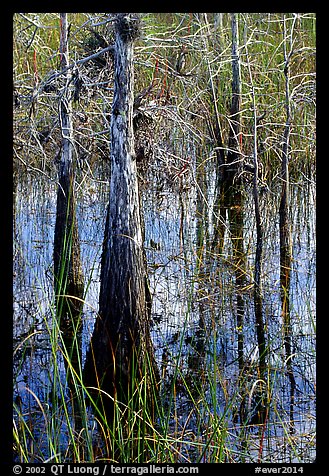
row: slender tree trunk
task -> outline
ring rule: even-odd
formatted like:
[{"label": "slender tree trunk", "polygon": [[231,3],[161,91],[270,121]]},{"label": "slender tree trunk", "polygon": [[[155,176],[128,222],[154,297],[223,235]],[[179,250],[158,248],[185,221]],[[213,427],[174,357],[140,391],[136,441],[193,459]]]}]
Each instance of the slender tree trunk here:
[{"label": "slender tree trunk", "polygon": [[250,65],[247,44],[245,45],[251,88],[253,115],[253,194],[255,215],[256,227],[256,248],[254,270],[254,303],[255,321],[257,341],[259,356],[258,372],[260,381],[264,388],[259,390],[257,398],[257,413],[255,417],[258,423],[265,422],[267,417],[267,409],[265,405],[266,397],[265,393],[266,391],[265,385],[266,377],[266,359],[267,355],[266,338],[263,314],[262,283],[263,247],[263,227],[260,207],[258,179],[259,181],[259,166],[257,136],[257,117],[256,96],[253,82],[253,78]]},{"label": "slender tree trunk", "polygon": [[232,40],[232,100],[230,114],[230,129],[228,145],[227,161],[227,165],[225,168],[225,180],[227,183],[227,187],[232,186],[234,178],[237,185],[237,175],[240,165],[240,143],[241,121],[241,115],[240,111],[241,105],[241,80],[239,50],[239,38],[237,17],[236,13],[232,13],[231,16]]},{"label": "slender tree trunk", "polygon": [[[74,394],[76,390],[72,368],[78,373],[81,367],[81,321],[82,301],[84,288],[83,277],[80,255],[80,246],[76,221],[74,182],[73,151],[72,141],[73,137],[71,114],[70,74],[68,70],[65,74],[65,84],[59,105],[59,115],[62,136],[59,169],[59,182],[57,194],[57,202],[54,241],[54,283],[56,303],[56,315],[67,355],[70,362],[66,367],[68,383],[72,393],[75,418],[77,430],[80,426],[79,409],[76,405]],[[64,71],[69,62],[67,13],[60,13],[60,50],[61,58],[60,67]]]},{"label": "slender tree trunk", "polygon": [[[254,302],[255,314],[256,330],[259,353],[259,370],[260,378],[264,379],[265,375],[266,357],[266,344],[262,305],[262,283],[261,279],[262,273],[263,251],[263,228],[259,200],[258,173],[258,169],[259,165],[258,161],[257,144],[257,132],[256,109],[256,105],[254,101],[254,137],[253,160],[254,164],[253,183],[253,191],[254,205],[256,224],[256,251],[255,258],[254,281]],[[253,99],[255,97],[253,91]]]},{"label": "slender tree trunk", "polygon": [[135,410],[154,411],[154,395],[158,376],[149,329],[149,306],[147,302],[146,282],[147,278],[143,247],[141,215],[134,147],[133,122],[133,94],[134,74],[133,65],[134,41],[139,33],[139,18],[131,14],[119,14],[116,19],[114,94],[111,121],[111,164],[110,195],[105,232],[102,260],[99,312],[87,357],[84,372],[85,385],[102,389],[112,397],[103,399],[103,406],[109,419],[113,419],[115,406],[114,401],[131,404],[131,397],[134,391],[138,401],[138,387],[145,375],[149,393],[149,408]]},{"label": "slender tree trunk", "polygon": [[[215,229],[214,240],[214,244],[221,240],[224,235],[227,210],[230,205],[233,195],[240,193],[232,189],[233,182],[237,188],[241,184],[239,176],[241,152],[241,144],[240,140],[241,128],[241,79],[239,49],[239,43],[238,22],[236,13],[231,13],[231,19],[232,41],[232,99],[230,113],[230,128],[228,140],[228,150],[226,158],[222,149],[223,147],[222,139],[218,118],[217,121],[215,131],[218,138],[217,145],[219,148],[217,161],[218,165],[216,192],[215,209],[218,215],[217,225]],[[219,246],[220,252],[223,246]]]},{"label": "slender tree trunk", "polygon": [[223,29],[223,13],[215,13],[214,16],[214,26],[216,32],[217,30],[220,34]]},{"label": "slender tree trunk", "polygon": [[[206,54],[205,59],[206,58],[209,75],[209,104],[211,104],[210,111],[213,109],[213,114],[206,111],[206,120],[209,133],[216,147],[217,169],[217,179],[216,187],[219,191],[222,182],[224,173],[223,168],[225,161],[225,155],[220,120],[220,116],[218,108],[218,87],[213,73],[211,64],[209,60],[209,55]],[[204,23],[200,23],[200,27],[205,28],[206,33],[203,37],[204,45],[206,52],[210,49],[207,35],[211,35],[211,31],[206,12],[203,15]]]},{"label": "slender tree trunk", "polygon": [[[80,255],[80,248],[76,218],[74,184],[73,151],[72,141],[73,135],[71,116],[71,103],[69,86],[70,80],[70,73],[66,72],[66,84],[60,99],[59,110],[62,136],[59,169],[59,182],[57,194],[57,202],[54,244],[54,265],[55,289],[57,308],[57,313],[61,329],[67,331],[67,335],[74,334],[76,325],[80,326],[79,317],[81,310],[81,299],[83,295],[83,276]],[[69,62],[67,13],[60,13],[60,39],[61,69],[65,69]]]},{"label": "slender tree trunk", "polygon": [[235,280],[237,292],[236,298],[237,306],[236,320],[238,337],[238,358],[240,374],[242,376],[244,369],[244,313],[245,309],[243,292],[243,288],[245,284],[246,270],[246,257],[244,249],[244,216],[243,218],[244,200],[240,189],[238,189],[229,193],[228,208],[228,215],[231,238],[232,241],[233,257],[235,272]]},{"label": "slender tree trunk", "polygon": [[289,221],[289,146],[291,116],[290,103],[289,70],[290,56],[287,52],[286,47],[286,23],[284,19],[284,39],[283,43],[284,53],[285,98],[286,120],[283,139],[282,162],[281,169],[282,187],[279,214],[280,244],[280,275],[281,301],[286,359],[287,373],[290,383],[290,421],[291,431],[294,431],[293,415],[295,388],[295,382],[292,361],[291,336],[290,303],[290,279],[292,258],[291,243],[291,233]]}]

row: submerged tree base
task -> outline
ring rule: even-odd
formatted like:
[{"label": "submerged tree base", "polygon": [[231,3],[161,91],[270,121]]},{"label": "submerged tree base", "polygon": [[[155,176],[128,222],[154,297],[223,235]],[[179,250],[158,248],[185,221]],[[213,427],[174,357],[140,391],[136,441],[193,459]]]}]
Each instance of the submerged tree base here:
[{"label": "submerged tree base", "polygon": [[[101,287],[99,303],[99,313],[87,355],[84,371],[84,384],[90,388],[96,406],[105,410],[108,422],[113,428],[116,442],[119,438],[119,428],[126,436],[131,430],[132,421],[138,420],[138,433],[143,428],[142,433],[146,432],[155,415],[158,378],[157,369],[149,327],[149,303],[145,284],[147,279],[142,234],[142,224],[134,144],[133,119],[133,88],[134,82],[133,59],[133,45],[139,30],[139,17],[132,14],[118,14],[116,18],[115,60],[114,71],[114,94],[111,119],[111,160],[110,197],[106,222],[101,274]],[[115,457],[120,457],[120,444],[115,452]]]}]

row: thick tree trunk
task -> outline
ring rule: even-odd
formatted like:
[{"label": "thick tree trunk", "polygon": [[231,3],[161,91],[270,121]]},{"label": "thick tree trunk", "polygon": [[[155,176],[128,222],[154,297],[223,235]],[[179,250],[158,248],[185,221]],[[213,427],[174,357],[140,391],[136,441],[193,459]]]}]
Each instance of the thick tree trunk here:
[{"label": "thick tree trunk", "polygon": [[157,379],[157,372],[149,330],[149,308],[146,297],[146,271],[144,255],[136,164],[134,150],[133,121],[133,86],[134,82],[133,59],[133,46],[138,30],[139,19],[130,14],[118,14],[116,21],[114,92],[111,121],[111,163],[110,196],[106,225],[102,261],[99,312],[87,357],[84,372],[85,385],[99,388],[108,393],[112,398],[103,399],[103,406],[109,419],[113,416],[113,399],[127,405],[132,394],[145,376],[150,390],[148,402],[152,405],[152,396],[155,390],[151,388]]}]

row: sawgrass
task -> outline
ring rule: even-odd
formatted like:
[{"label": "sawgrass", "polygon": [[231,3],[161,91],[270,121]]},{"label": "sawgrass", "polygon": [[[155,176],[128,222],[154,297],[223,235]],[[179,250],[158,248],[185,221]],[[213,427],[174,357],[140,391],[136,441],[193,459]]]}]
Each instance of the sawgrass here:
[{"label": "sawgrass", "polygon": [[[146,411],[150,386],[146,384],[149,364],[145,358],[145,379],[134,380],[130,398],[125,404],[115,401],[115,418],[108,422],[104,411],[93,400],[89,390],[83,383],[83,362],[80,330],[72,315],[73,346],[68,347],[55,312],[55,301],[49,296],[48,283],[35,281],[43,291],[43,304],[36,292],[35,301],[40,303],[38,312],[42,317],[42,330],[32,329],[15,345],[16,378],[26,366],[33,372],[34,359],[38,349],[37,336],[43,335],[47,344],[43,357],[45,372],[43,386],[36,388],[27,379],[14,403],[14,442],[15,460],[21,462],[88,462],[103,461],[170,463],[273,461],[277,458],[277,445],[285,444],[297,462],[302,462],[302,454],[314,446],[314,435],[305,430],[310,440],[301,451],[301,442],[290,431],[288,416],[278,395],[277,385],[282,381],[284,366],[270,362],[264,379],[260,383],[257,373],[257,363],[253,354],[249,356],[253,366],[245,369],[243,374],[228,380],[216,347],[216,324],[206,330],[203,351],[196,351],[191,344],[186,350],[186,338],[190,338],[188,324],[193,305],[193,289],[196,284],[203,286],[199,265],[192,281],[186,284],[187,307],[175,353],[170,353],[170,375],[161,380],[156,419]],[[153,76],[157,56],[159,60],[158,74],[162,85],[172,79],[172,101],[179,111],[172,136],[177,141],[178,156],[185,146],[185,130],[202,143],[205,156],[200,158],[201,162],[208,160],[212,148],[200,109],[199,99],[213,118],[215,101],[224,136],[229,132],[229,119],[231,62],[229,17],[225,17],[219,43],[209,41],[206,55],[202,38],[198,36],[206,27],[189,15],[162,15],[157,16],[163,22],[158,26],[149,15],[145,24],[151,34],[161,33],[161,42],[145,36],[146,50],[141,40],[136,49],[138,74],[136,91],[148,85]],[[264,150],[260,155],[266,177],[275,181],[280,165],[282,132],[284,127],[283,110],[282,33],[281,16],[274,14],[269,23],[262,14],[240,15],[241,60],[244,60],[244,40],[249,41],[248,46],[259,112],[268,111],[258,130],[260,145]],[[291,71],[294,96],[294,128],[291,139],[291,156],[290,177],[295,178],[305,175],[312,177],[314,172],[314,145],[312,141],[314,129],[314,60],[315,18],[304,14],[296,31],[295,54]],[[24,92],[33,90],[35,68],[41,78],[58,65],[58,18],[54,13],[41,16],[46,29],[30,25],[30,33],[14,41],[15,80]],[[270,417],[265,423],[250,425],[248,418],[242,419],[237,426],[234,421],[244,397],[249,407],[259,386],[263,389]],[[189,78],[170,76],[166,61],[173,61],[182,41],[178,32],[182,32],[191,49],[187,67],[196,75]],[[246,70],[242,68],[243,139],[244,153],[249,154],[251,141],[251,119],[249,87]],[[305,306],[298,310],[301,330],[303,319],[308,319],[314,332],[313,304],[307,295]],[[41,122],[54,113],[45,102],[40,101],[37,119]],[[223,308],[228,291],[224,277],[219,298]],[[91,275],[87,281],[83,303],[85,309],[95,305],[87,301],[87,290],[92,281]],[[211,77],[216,85],[212,99],[205,87]],[[99,112],[98,128],[102,129],[104,111],[102,104],[95,109]],[[25,24],[20,16],[14,33],[22,35]],[[210,233],[205,225],[198,229],[201,237]],[[193,124],[185,115],[189,110],[195,115]],[[20,120],[26,112],[23,105],[16,117]],[[34,28],[36,41],[27,49],[28,42],[32,39]],[[113,400],[113,396],[103,393],[103,401]],[[51,162],[54,158],[45,150],[46,161]],[[173,36],[165,42],[169,26]],[[93,111],[93,101],[85,111]],[[212,254],[213,261],[223,257]],[[72,355],[79,356],[72,362]]]}]

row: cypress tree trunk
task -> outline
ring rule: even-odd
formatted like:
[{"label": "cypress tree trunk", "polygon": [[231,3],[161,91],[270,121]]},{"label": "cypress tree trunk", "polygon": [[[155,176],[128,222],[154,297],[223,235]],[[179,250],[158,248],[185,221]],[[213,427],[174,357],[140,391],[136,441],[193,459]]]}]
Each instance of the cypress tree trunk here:
[{"label": "cypress tree trunk", "polygon": [[263,254],[263,227],[259,199],[258,174],[258,170],[259,166],[257,148],[257,126],[256,113],[255,96],[253,87],[252,85],[254,108],[254,139],[253,162],[254,169],[253,178],[253,192],[256,227],[256,246],[254,276],[254,303],[255,315],[256,331],[259,353],[259,375],[260,379],[265,380],[266,359],[266,345],[265,328],[263,318],[262,278]]},{"label": "cypress tree trunk", "polygon": [[265,385],[266,379],[266,367],[267,351],[265,327],[263,315],[262,278],[263,254],[263,240],[264,240],[262,219],[260,207],[260,198],[258,182],[259,178],[259,168],[257,126],[257,118],[256,97],[250,64],[247,43],[245,43],[247,62],[251,87],[252,102],[253,110],[253,195],[256,226],[256,246],[254,270],[254,306],[257,343],[259,355],[259,363],[258,368],[259,380],[261,385],[257,393],[256,406],[257,411],[254,417],[254,422],[261,423],[265,423],[268,413],[266,406],[267,399],[266,394],[267,389]]},{"label": "cypress tree trunk", "polygon": [[[73,149],[72,143],[73,137],[71,118],[71,102],[69,86],[70,82],[70,73],[66,71],[64,89],[60,100],[59,109],[62,138],[59,168],[59,182],[57,194],[57,202],[54,241],[54,270],[57,319],[68,343],[73,345],[74,336],[80,325],[81,300],[83,296],[83,276],[80,257],[80,247],[76,219],[74,184]],[[61,70],[65,69],[69,63],[67,13],[60,13],[60,40]]]},{"label": "cypress tree trunk", "polygon": [[231,122],[230,123],[230,129],[228,145],[227,162],[228,165],[225,168],[225,174],[226,188],[232,185],[235,178],[237,181],[237,173],[239,169],[240,161],[240,146],[241,116],[240,107],[241,109],[241,80],[239,52],[239,46],[238,23],[236,14],[232,12],[231,17],[232,39],[232,99],[230,115]]},{"label": "cypress tree trunk", "polygon": [[293,416],[295,393],[295,380],[293,370],[293,365],[291,343],[290,293],[290,282],[292,255],[291,233],[289,221],[289,145],[291,117],[290,104],[289,69],[290,56],[286,50],[286,24],[284,19],[284,39],[283,44],[284,54],[285,98],[286,120],[284,132],[281,169],[282,187],[279,214],[280,244],[280,276],[281,302],[284,336],[284,342],[286,357],[287,375],[290,382],[290,429],[293,434],[294,431],[294,420]]},{"label": "cypress tree trunk", "polygon": [[217,196],[214,207],[218,214],[217,224],[215,230],[214,239],[214,243],[220,242],[219,251],[221,253],[225,228],[225,223],[227,214],[227,210],[231,205],[231,201],[234,196],[238,197],[240,190],[232,190],[233,183],[237,188],[242,184],[238,173],[241,166],[241,144],[240,140],[241,126],[241,74],[240,69],[239,46],[238,21],[236,13],[231,13],[231,19],[232,41],[232,99],[230,113],[230,128],[228,140],[228,149],[226,159],[224,154],[222,137],[217,113],[217,121],[215,129],[215,135],[219,149],[217,152],[217,165],[218,163],[216,192]]},{"label": "cypress tree trunk", "polygon": [[[147,277],[143,247],[141,216],[134,146],[133,123],[133,90],[134,78],[133,61],[134,41],[139,33],[139,18],[131,14],[118,14],[116,21],[114,92],[111,120],[111,164],[110,195],[105,232],[102,260],[99,312],[87,357],[84,370],[85,385],[99,388],[108,393],[112,398],[103,398],[102,406],[105,410],[109,420],[113,417],[114,401],[132,404],[131,397],[144,376],[149,387],[149,397],[148,402],[152,411],[154,389],[157,373],[149,330],[149,306],[147,301],[146,282]],[[92,395],[97,398],[103,395],[95,391]]]},{"label": "cypress tree trunk", "polygon": [[[69,388],[71,389],[75,422],[77,433],[81,427],[80,412],[78,401],[75,397],[76,389],[74,371],[79,372],[81,363],[81,333],[82,327],[81,314],[83,305],[82,301],[84,289],[83,275],[80,257],[80,246],[76,221],[76,211],[74,187],[73,144],[73,134],[71,116],[71,94],[69,85],[71,80],[70,72],[64,73],[65,83],[59,105],[59,115],[62,136],[59,169],[59,182],[57,194],[57,202],[54,241],[54,284],[56,304],[56,316],[62,335],[64,351],[68,357],[64,359],[66,366],[67,377]],[[61,69],[65,70],[69,62],[67,13],[60,13],[60,39]],[[66,364],[68,358],[70,363]]]},{"label": "cypress tree trunk", "polygon": [[235,271],[235,280],[237,290],[236,299],[237,305],[236,322],[238,331],[238,358],[240,375],[242,375],[244,368],[244,320],[245,306],[243,292],[242,290],[245,284],[246,270],[246,257],[244,249],[244,218],[243,214],[244,206],[244,198],[239,187],[238,189],[228,193],[228,214],[230,231],[231,235],[233,254],[233,259]]}]

